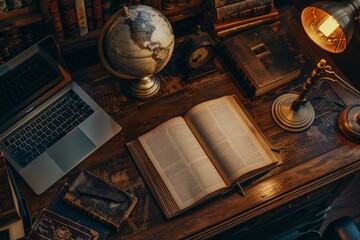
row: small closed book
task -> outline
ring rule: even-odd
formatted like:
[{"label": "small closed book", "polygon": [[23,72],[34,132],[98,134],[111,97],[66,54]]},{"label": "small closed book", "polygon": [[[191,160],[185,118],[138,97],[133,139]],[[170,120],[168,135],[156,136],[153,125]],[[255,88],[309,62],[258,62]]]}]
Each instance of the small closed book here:
[{"label": "small closed book", "polygon": [[98,220],[114,228],[119,231],[123,223],[127,218],[137,203],[137,198],[130,194],[103,180],[91,173],[85,170],[83,170],[80,175],[76,178],[63,198],[65,202],[81,210],[85,213],[97,220]]},{"label": "small closed book", "polygon": [[269,25],[263,25],[240,33],[225,40],[221,43],[224,62],[228,65],[229,69],[233,74],[236,80],[246,93],[251,98],[261,95],[297,78],[301,71],[302,66],[293,53],[289,49],[287,45],[279,38]]},{"label": "small closed book", "polygon": [[97,240],[99,236],[98,232],[73,221],[53,212],[47,209],[43,209],[42,211],[33,225],[31,230],[25,239],[32,240],[37,240],[60,239],[71,239],[78,240],[76,239],[89,240]]}]

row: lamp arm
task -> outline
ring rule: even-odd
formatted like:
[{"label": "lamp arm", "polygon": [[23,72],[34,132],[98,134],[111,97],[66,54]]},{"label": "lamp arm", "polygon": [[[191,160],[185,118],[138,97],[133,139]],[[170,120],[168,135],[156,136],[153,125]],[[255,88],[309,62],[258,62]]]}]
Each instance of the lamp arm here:
[{"label": "lamp arm", "polygon": [[322,74],[326,73],[326,61],[323,59],[321,59],[317,65],[317,67],[312,71],[311,76],[307,79],[305,83],[303,84],[302,89],[297,98],[292,102],[291,109],[295,111],[298,111],[303,103],[306,95],[310,89],[317,81]]},{"label": "lamp arm", "polygon": [[360,98],[360,91],[358,90],[354,87],[339,76],[334,72],[333,71],[334,76],[338,79],[335,79],[330,77],[326,77],[326,76],[319,79],[320,80],[326,80],[331,82],[337,84],[349,92],[356,96]]}]

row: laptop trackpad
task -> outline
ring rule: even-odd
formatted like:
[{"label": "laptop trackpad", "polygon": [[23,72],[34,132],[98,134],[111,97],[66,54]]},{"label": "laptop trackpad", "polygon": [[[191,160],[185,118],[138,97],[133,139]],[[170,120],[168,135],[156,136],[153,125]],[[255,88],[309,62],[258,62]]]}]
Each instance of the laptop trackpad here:
[{"label": "laptop trackpad", "polygon": [[76,128],[74,130],[60,140],[50,148],[47,152],[61,169],[66,172],[72,168],[76,165],[92,151],[96,146],[80,129]]}]

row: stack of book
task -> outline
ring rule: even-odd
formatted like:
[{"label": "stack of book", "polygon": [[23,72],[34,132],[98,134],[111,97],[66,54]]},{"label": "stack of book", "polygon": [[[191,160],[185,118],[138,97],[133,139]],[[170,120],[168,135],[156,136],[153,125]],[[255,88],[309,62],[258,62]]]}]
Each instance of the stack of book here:
[{"label": "stack of book", "polygon": [[279,12],[273,4],[273,0],[208,0],[210,1],[205,1],[203,19],[206,26],[211,34],[215,37],[220,38],[228,36],[238,32],[264,24],[273,24],[274,28],[279,24]]},{"label": "stack of book", "polygon": [[28,217],[28,213],[20,195],[15,182],[12,174],[12,170],[7,165],[5,161],[4,154],[0,151],[0,239],[3,240],[19,239],[25,237],[25,226],[27,227],[30,225]]}]

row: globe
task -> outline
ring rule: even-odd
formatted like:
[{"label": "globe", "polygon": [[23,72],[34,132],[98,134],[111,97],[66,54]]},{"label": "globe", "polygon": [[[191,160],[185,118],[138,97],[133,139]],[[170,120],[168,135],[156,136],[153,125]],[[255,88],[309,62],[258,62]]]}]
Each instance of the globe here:
[{"label": "globe", "polygon": [[157,93],[160,87],[160,80],[156,74],[164,68],[169,61],[173,52],[175,40],[173,30],[170,23],[163,14],[154,8],[144,5],[133,5],[128,8],[124,7],[111,16],[104,26],[100,34],[98,47],[100,59],[107,70],[112,74],[123,79],[128,79],[128,92],[136,97],[143,98],[151,97]]}]

